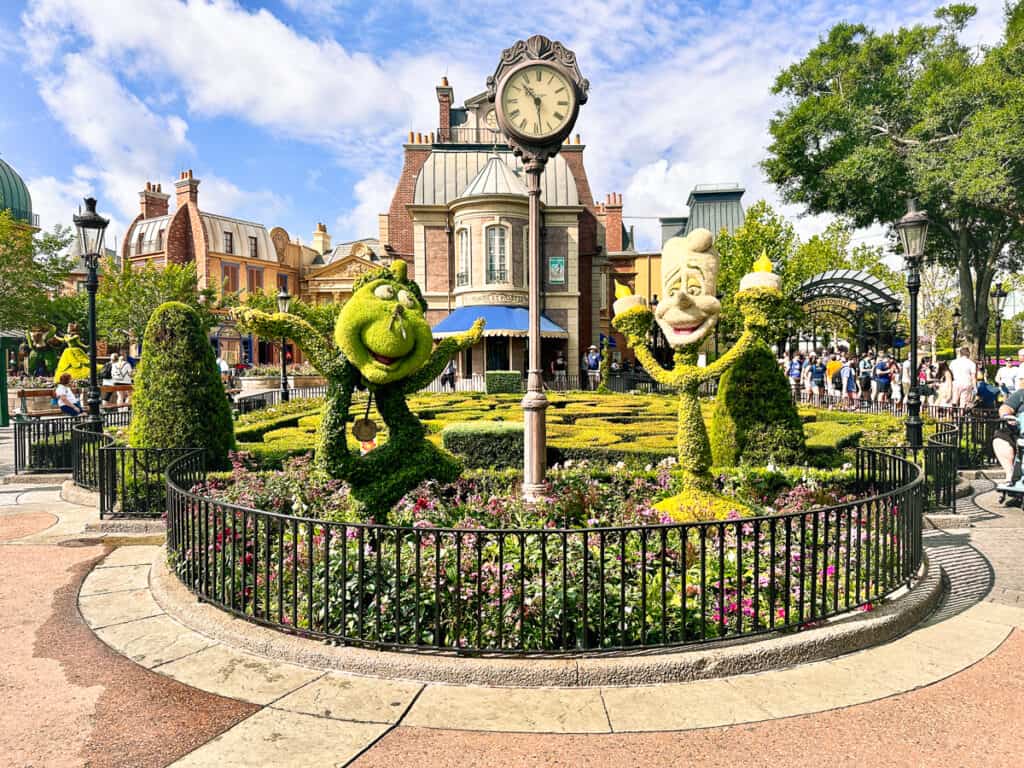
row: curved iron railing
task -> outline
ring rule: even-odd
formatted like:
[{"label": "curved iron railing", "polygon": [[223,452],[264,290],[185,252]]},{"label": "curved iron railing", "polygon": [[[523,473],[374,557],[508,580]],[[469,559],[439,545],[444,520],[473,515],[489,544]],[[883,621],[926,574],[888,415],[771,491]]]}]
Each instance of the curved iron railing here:
[{"label": "curved iron railing", "polygon": [[[72,430],[74,426],[88,422],[88,415],[48,418],[28,418],[14,421],[15,473],[63,473],[75,471]],[[101,409],[101,419],[106,426],[126,426],[130,423],[131,407]]]},{"label": "curved iron railing", "polygon": [[896,452],[862,448],[857,450],[857,483],[864,497],[849,503],[793,514],[722,521],[590,529],[472,529],[344,523],[295,517],[226,503],[203,493],[203,455],[195,451],[170,463],[167,475],[168,550],[179,578],[201,598],[247,620],[307,636],[374,648],[447,650],[463,653],[555,653],[683,645],[797,628],[865,606],[912,582],[921,564],[922,471]]}]

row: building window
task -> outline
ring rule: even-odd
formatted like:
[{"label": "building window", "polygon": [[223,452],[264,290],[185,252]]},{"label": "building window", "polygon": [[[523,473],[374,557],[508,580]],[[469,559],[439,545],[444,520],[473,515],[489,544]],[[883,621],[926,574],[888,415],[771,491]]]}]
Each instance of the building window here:
[{"label": "building window", "polygon": [[222,262],[222,291],[234,293],[239,291],[240,283],[240,269],[238,264]]},{"label": "building window", "polygon": [[255,259],[259,258],[258,251],[258,241],[256,237],[252,236],[248,237],[249,249],[249,258]]},{"label": "building window", "polygon": [[233,245],[233,233],[226,231],[223,234],[223,252],[227,254],[234,254]]},{"label": "building window", "polygon": [[610,278],[607,272],[602,270],[600,274],[601,278],[600,283],[600,308],[603,310],[607,310],[608,306],[609,292],[609,282]]},{"label": "building window", "polygon": [[486,283],[502,283],[507,282],[508,278],[506,256],[506,229],[501,226],[487,227],[485,235],[487,252],[487,270]]},{"label": "building window", "polygon": [[277,275],[277,285],[278,291],[282,291],[289,292],[289,277],[287,274],[279,273]]},{"label": "building window", "polygon": [[255,268],[249,267],[247,270],[247,284],[249,292],[262,292],[263,288],[263,270],[259,268]]},{"label": "building window", "polygon": [[157,246],[156,251],[163,251],[163,247],[165,230],[161,229],[158,232]]},{"label": "building window", "polygon": [[456,283],[458,287],[470,285],[471,280],[471,248],[470,233],[468,229],[460,229],[457,234],[458,264]]},{"label": "building window", "polygon": [[144,235],[140,232],[137,238],[136,251],[136,255],[141,255],[144,251]]}]

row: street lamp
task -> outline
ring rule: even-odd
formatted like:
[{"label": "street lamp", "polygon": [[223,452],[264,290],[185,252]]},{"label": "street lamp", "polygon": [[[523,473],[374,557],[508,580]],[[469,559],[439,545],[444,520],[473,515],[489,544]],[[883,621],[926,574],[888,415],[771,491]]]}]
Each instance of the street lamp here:
[{"label": "street lamp", "polygon": [[96,344],[96,295],[98,287],[98,266],[104,246],[105,229],[110,221],[96,213],[96,200],[92,197],[85,198],[86,212],[77,214],[73,218],[79,237],[80,252],[88,270],[86,285],[88,296],[90,374],[87,406],[90,420],[99,422],[100,418],[100,393],[97,379]]},{"label": "street lamp", "polygon": [[[282,336],[281,349],[281,367],[280,390],[280,400],[286,403],[289,399],[289,394],[287,376],[287,369],[286,350],[287,338]],[[282,286],[276,298],[278,309],[280,313],[284,314],[288,313],[292,297],[288,292],[285,287]]]},{"label": "street lamp", "polygon": [[1001,329],[1005,304],[1009,292],[1003,284],[999,284],[992,292],[992,297],[994,301],[996,313],[995,323],[996,335],[996,364],[999,365],[1001,356]]},{"label": "street lamp", "polygon": [[917,301],[921,283],[920,268],[923,260],[929,220],[925,211],[917,211],[915,199],[909,199],[908,204],[908,211],[895,225],[903,247],[905,264],[908,271],[907,286],[910,298],[910,357],[912,376],[912,383],[906,399],[907,413],[905,424],[907,440],[910,446],[916,448],[923,444],[922,422],[920,416],[921,398],[916,374],[918,363],[918,308]]},{"label": "street lamp", "polygon": [[959,328],[962,314],[958,305],[954,310],[952,316],[952,346],[955,354],[958,340]]}]

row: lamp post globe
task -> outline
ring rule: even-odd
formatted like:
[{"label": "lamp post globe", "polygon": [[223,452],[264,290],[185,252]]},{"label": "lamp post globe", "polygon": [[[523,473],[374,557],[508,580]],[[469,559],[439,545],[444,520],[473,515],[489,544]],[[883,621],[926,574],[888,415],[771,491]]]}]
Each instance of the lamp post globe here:
[{"label": "lamp post globe", "polygon": [[[281,347],[281,365],[280,388],[280,401],[287,402],[290,397],[287,378],[287,338],[282,336]],[[283,286],[277,295],[276,299],[278,311],[283,314],[288,313],[292,297]]]},{"label": "lamp post globe", "polygon": [[[909,199],[907,212],[895,225],[903,248],[905,264],[907,271],[907,286],[910,299],[910,370],[916,372],[918,364],[918,296],[921,284],[920,270],[924,255],[929,222],[926,211],[917,211],[915,200]],[[923,442],[923,429],[920,414],[921,397],[916,375],[913,375],[906,401],[907,413],[905,424],[907,443],[913,447],[920,447]]]},{"label": "lamp post globe", "polygon": [[86,210],[75,215],[73,219],[78,234],[80,251],[87,268],[86,286],[88,297],[89,345],[90,372],[89,379],[89,389],[86,400],[89,419],[98,424],[100,420],[100,393],[97,379],[96,342],[96,295],[98,287],[98,266],[104,246],[105,231],[110,220],[99,215],[96,210],[96,198],[88,197],[85,201]]}]

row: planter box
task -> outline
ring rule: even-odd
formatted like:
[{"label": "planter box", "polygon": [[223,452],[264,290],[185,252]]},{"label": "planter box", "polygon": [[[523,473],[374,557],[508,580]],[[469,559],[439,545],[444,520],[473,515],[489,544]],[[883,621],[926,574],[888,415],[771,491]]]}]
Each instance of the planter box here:
[{"label": "planter box", "polygon": [[239,379],[241,390],[241,394],[245,395],[280,389],[280,378],[272,376],[253,376],[251,377],[242,377]]},{"label": "planter box", "polygon": [[305,374],[307,375],[288,376],[289,387],[294,388],[317,387],[326,385],[326,379],[322,376],[318,374]]}]

